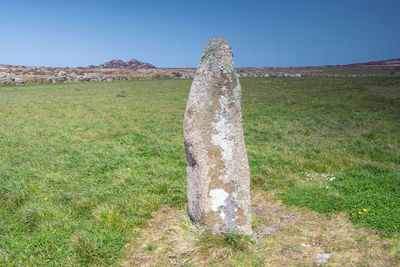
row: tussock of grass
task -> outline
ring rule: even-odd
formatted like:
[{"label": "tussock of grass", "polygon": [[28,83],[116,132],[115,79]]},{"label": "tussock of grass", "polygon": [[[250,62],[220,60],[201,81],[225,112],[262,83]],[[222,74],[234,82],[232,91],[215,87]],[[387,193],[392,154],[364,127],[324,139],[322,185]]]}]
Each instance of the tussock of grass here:
[{"label": "tussock of grass", "polygon": [[234,234],[215,234],[211,232],[198,229],[190,220],[185,211],[174,210],[169,208],[164,208],[155,214],[149,225],[152,229],[142,229],[141,236],[134,244],[129,245],[129,252],[128,261],[123,264],[129,266],[130,265],[153,266],[162,263],[176,265],[194,264],[196,265],[222,262],[238,253],[245,253],[250,250],[253,243],[250,237]]},{"label": "tussock of grass", "polygon": [[88,230],[78,231],[72,235],[71,241],[74,246],[73,253],[77,255],[79,259],[78,263],[84,265],[97,265],[97,262],[103,261],[105,265],[110,265],[120,258],[122,254],[120,250],[116,248],[115,244],[123,245],[126,241],[121,235],[115,234],[109,230],[104,230],[99,233],[90,231],[90,229],[86,229]]}]

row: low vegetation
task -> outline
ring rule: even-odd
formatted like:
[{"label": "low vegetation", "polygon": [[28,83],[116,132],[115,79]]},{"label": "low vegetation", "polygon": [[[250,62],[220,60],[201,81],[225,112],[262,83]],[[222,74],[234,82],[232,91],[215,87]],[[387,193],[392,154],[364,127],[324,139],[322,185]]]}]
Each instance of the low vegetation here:
[{"label": "low vegetation", "polygon": [[[302,237],[314,240],[313,252],[321,252],[329,247],[329,252],[342,251],[336,263],[352,257],[354,264],[394,265],[400,261],[399,229],[400,221],[400,79],[395,77],[343,78],[274,78],[242,78],[244,132],[251,170],[253,195],[262,196],[252,200],[264,213],[280,207],[274,216],[253,214],[256,233],[278,220],[279,233],[258,238],[256,244],[246,237],[234,236],[214,236],[207,233],[198,233],[189,222],[184,222],[186,199],[185,153],[183,145],[182,120],[191,80],[173,80],[121,81],[109,83],[83,83],[0,87],[0,265],[61,265],[65,266],[88,265],[115,265],[127,258],[128,264],[137,260],[146,263],[152,255],[171,256],[172,263],[187,264],[194,259],[187,254],[201,255],[205,263],[258,264],[279,262],[283,257],[296,263],[311,262],[315,259],[300,246]],[[168,216],[179,219],[181,235],[171,235],[177,241],[185,233],[192,232],[193,251],[181,250],[170,243],[164,246],[142,240],[158,233],[151,222],[160,217],[165,221]],[[296,214],[301,220],[280,218],[279,212]],[[176,229],[168,232],[163,227],[162,235],[180,232]],[[284,206],[279,200],[302,208]],[[160,216],[158,212],[166,209],[171,212]],[[366,252],[375,255],[376,260],[366,256]],[[218,247],[216,254],[206,257]],[[313,236],[322,232],[325,237]]]}]

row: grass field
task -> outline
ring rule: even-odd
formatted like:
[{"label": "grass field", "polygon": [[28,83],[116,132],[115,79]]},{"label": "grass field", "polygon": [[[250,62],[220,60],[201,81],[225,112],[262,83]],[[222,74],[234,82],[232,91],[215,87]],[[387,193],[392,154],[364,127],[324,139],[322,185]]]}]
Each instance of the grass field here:
[{"label": "grass field", "polygon": [[[0,266],[39,266],[116,265],[127,256],[125,246],[140,238],[145,228],[151,231],[147,223],[153,217],[151,213],[167,207],[179,211],[186,210],[186,182],[182,122],[191,80],[138,80],[107,83],[83,83],[10,87],[0,87]],[[243,92],[243,115],[245,138],[251,170],[253,194],[274,196],[286,204],[319,211],[334,221],[336,215],[341,223],[347,219],[358,225],[377,232],[378,237],[395,242],[386,246],[390,263],[400,263],[400,118],[400,78],[249,78],[241,80]],[[260,251],[256,261],[262,265],[264,255]]]}]

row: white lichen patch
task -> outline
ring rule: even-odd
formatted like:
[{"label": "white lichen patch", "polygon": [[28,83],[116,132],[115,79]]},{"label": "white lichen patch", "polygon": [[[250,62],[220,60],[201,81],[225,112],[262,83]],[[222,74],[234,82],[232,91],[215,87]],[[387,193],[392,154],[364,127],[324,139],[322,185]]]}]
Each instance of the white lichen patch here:
[{"label": "white lichen patch", "polygon": [[231,160],[232,158],[233,152],[233,148],[234,142],[235,141],[226,139],[224,135],[220,132],[220,134],[212,136],[212,141],[214,145],[219,146],[221,147],[222,151],[222,156],[224,159],[225,160]]},{"label": "white lichen patch", "polygon": [[227,161],[232,160],[234,144],[234,140],[231,140],[233,136],[233,126],[225,116],[228,109],[228,105],[227,100],[224,96],[220,96],[219,100],[221,107],[221,112],[217,113],[216,118],[216,123],[214,123],[215,128],[218,133],[212,136],[212,143],[216,146],[220,146],[222,151],[221,153],[224,160]]},{"label": "white lichen patch", "polygon": [[219,207],[223,206],[225,202],[225,201],[229,195],[227,192],[222,189],[211,189],[209,193],[211,197],[210,205],[210,209],[215,212],[218,211]]}]

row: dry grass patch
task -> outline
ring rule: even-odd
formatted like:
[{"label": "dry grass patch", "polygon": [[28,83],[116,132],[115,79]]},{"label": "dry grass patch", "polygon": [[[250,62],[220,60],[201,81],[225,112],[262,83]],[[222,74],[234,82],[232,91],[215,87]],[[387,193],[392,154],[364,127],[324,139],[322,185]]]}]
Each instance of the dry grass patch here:
[{"label": "dry grass patch", "polygon": [[252,204],[253,208],[253,226],[255,243],[246,237],[234,236],[231,243],[229,236],[217,235],[197,229],[188,218],[186,211],[164,208],[154,213],[146,229],[138,229],[140,236],[126,247],[127,258],[122,266],[171,266],[175,265],[182,266],[219,266],[223,265],[234,266],[248,265],[253,266],[317,266],[316,258],[319,253],[327,253],[331,255],[327,265],[332,266],[398,266],[400,262],[400,246],[399,237],[389,238],[383,236],[374,230],[367,229],[353,224],[347,219],[345,214],[338,214],[330,217],[304,208],[290,207],[282,205],[273,192],[253,192]]},{"label": "dry grass patch", "polygon": [[245,237],[234,235],[215,235],[210,232],[198,230],[190,220],[185,211],[168,208],[164,208],[159,211],[154,213],[154,218],[149,222],[148,228],[141,230],[141,236],[134,243],[127,246],[129,253],[127,260],[123,265],[126,266],[136,265],[145,266],[154,266],[166,264],[170,265],[203,264],[219,262],[223,262],[237,252],[247,250],[251,245],[250,241]]}]

